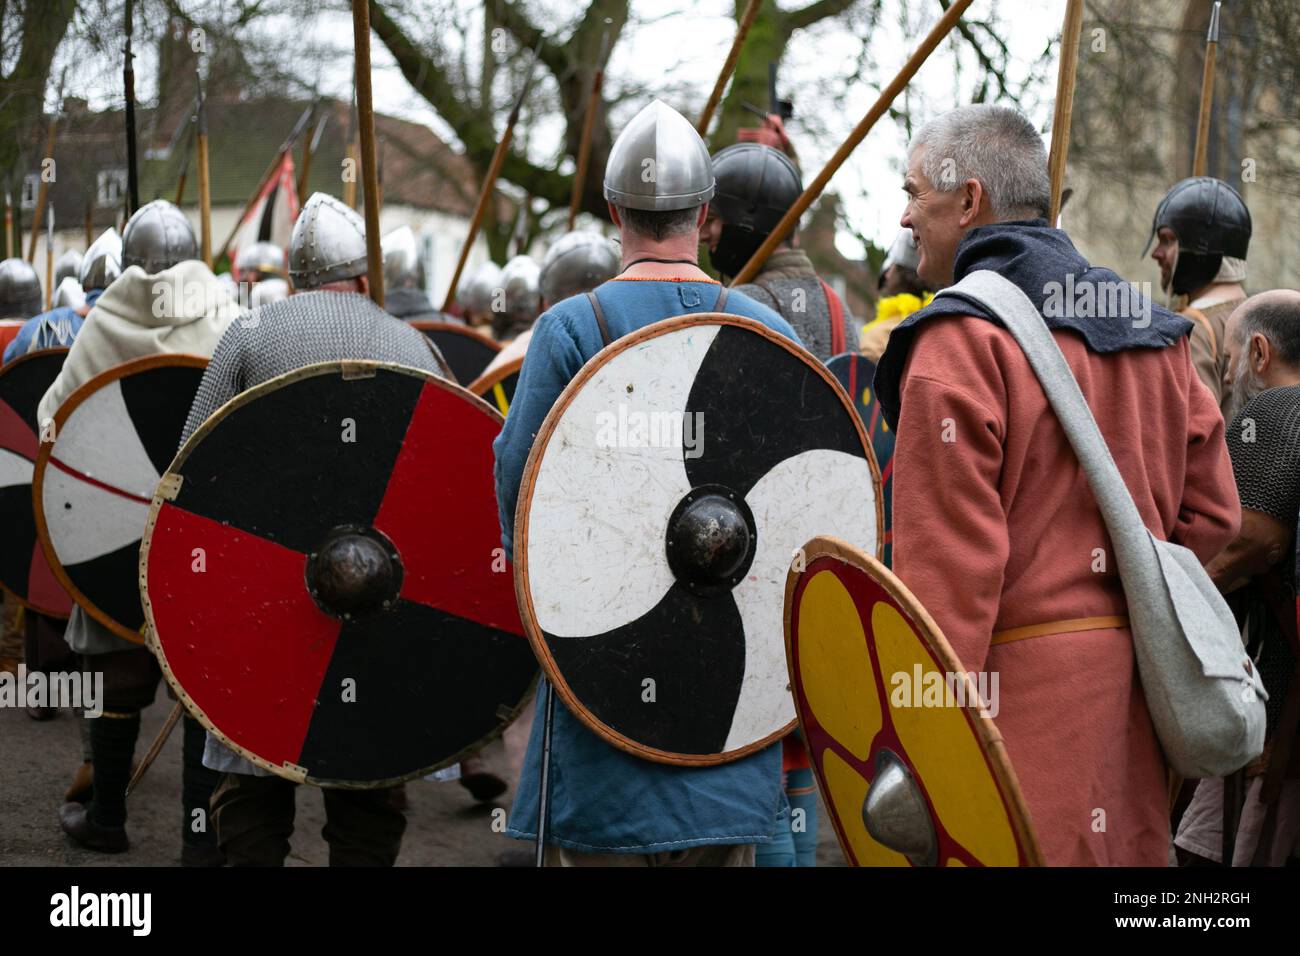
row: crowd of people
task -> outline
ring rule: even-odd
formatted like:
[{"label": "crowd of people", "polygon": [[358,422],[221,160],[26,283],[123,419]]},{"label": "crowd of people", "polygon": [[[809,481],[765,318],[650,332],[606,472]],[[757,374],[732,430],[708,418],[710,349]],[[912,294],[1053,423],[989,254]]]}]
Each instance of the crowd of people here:
[{"label": "crowd of people", "polygon": [[[504,426],[494,445],[502,541],[509,555],[523,466],[546,416],[579,370],[609,343],[664,318],[713,311],[750,318],[823,360],[858,350],[877,366],[873,393],[896,439],[893,466],[893,570],[926,607],[967,669],[1001,674],[999,727],[1047,864],[1060,865],[1293,864],[1300,858],[1300,790],[1295,779],[1295,542],[1300,503],[1300,291],[1252,289],[1247,270],[1251,213],[1232,185],[1203,175],[1175,183],[1155,208],[1151,236],[1164,302],[1141,300],[1142,316],[1109,313],[1101,288],[1125,280],[1084,258],[1050,213],[1047,158],[1040,133],[1014,108],[962,106],[922,126],[909,146],[899,233],[879,271],[875,315],[863,323],[802,249],[797,232],[788,235],[750,283],[728,286],[803,191],[801,171],[782,148],[743,141],[711,155],[687,119],[657,100],[628,123],[611,150],[603,189],[618,243],[586,230],[552,241],[541,263],[521,253],[501,267],[486,261],[461,284],[454,316],[434,308],[410,229],[384,237],[385,309],[370,301],[364,220],[341,201],[318,192],[303,205],[287,250],[252,242],[220,277],[203,264],[187,215],[160,199],[61,264],[54,309],[42,313],[38,276],[19,258],[0,263],[0,317],[25,319],[3,360],[50,348],[70,348],[63,370],[39,405],[42,421],[94,374],[138,356],[178,351],[210,358],[184,432],[188,436],[231,397],[281,374],[319,361],[375,359],[451,376],[438,349],[411,321],[462,322],[504,345],[490,367],[525,359]],[[536,840],[544,750],[549,761],[548,865],[813,865],[818,801],[808,755],[797,733],[740,759],[707,768],[652,763],[610,745],[560,706],[544,742],[541,694],[491,754],[462,759],[459,778],[475,799],[490,801],[515,787],[508,834]],[[940,291],[980,269],[1012,281],[1035,304],[1068,362],[1149,531],[1193,550],[1237,612],[1243,641],[1270,691],[1266,751],[1230,780],[1171,781],[1137,670],[1123,584],[1107,554],[1111,541],[1078,461],[1021,350],[997,316]],[[104,853],[128,851],[126,795],[143,709],[155,702],[161,673],[149,649],[116,636],[76,606],[67,622],[7,603],[6,662],[48,671],[82,667],[105,674],[104,716],[80,721],[85,754],[57,812],[74,843]],[[294,784],[232,753],[188,715],[183,725],[182,862],[188,865],[283,865],[294,820]],[[393,865],[405,834],[404,787],[324,790],[331,865]],[[637,143],[677,143],[670,177],[643,178]],[[209,292],[159,317],[150,290],[174,280]],[[1054,309],[1048,299],[1063,286],[1088,294],[1088,306]],[[249,323],[235,282],[252,284]],[[211,814],[212,827],[193,828],[194,811]]]}]

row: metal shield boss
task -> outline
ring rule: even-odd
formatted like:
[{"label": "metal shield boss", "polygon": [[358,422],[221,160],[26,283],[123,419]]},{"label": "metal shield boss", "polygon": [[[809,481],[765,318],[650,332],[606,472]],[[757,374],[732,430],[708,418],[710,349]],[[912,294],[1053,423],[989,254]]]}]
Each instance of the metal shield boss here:
[{"label": "metal shield boss", "polygon": [[619,339],[588,362],[560,396],[535,440],[522,482],[515,527],[516,588],[529,637],[549,679],[570,711],[608,742],[647,759],[682,765],[715,764],[737,759],[776,740],[793,727],[794,710],[785,667],[781,612],[786,573],[795,550],[821,529],[830,529],[868,551],[877,551],[880,516],[877,469],[858,418],[823,366],[799,346],[752,320],[710,312],[665,320]]},{"label": "metal shield boss", "polygon": [[106,370],[75,390],[56,411],[52,425],[52,441],[42,441],[33,474],[33,497],[37,530],[44,552],[57,578],[79,606],[118,636],[141,643],[144,618],[136,585],[138,553],[152,495],[176,451],[207,360],[197,355],[165,354],[140,358]]},{"label": "metal shield boss", "polygon": [[924,608],[891,572],[870,555],[844,541],[819,536],[805,545],[803,562],[792,565],[786,586],[785,625],[790,682],[809,756],[843,851],[850,864],[861,866],[995,866],[1042,865],[1042,859],[1014,773],[994,723],[981,705],[979,680],[965,670]]},{"label": "metal shield boss", "polygon": [[137,569],[151,639],[165,676],[189,710],[224,744],[260,766],[293,781],[357,788],[385,786],[446,766],[499,734],[525,704],[538,670],[519,619],[509,566],[501,552],[490,448],[502,420],[483,402],[450,383],[413,368],[379,362],[332,362],[299,369],[255,387],[228,403],[191,436],[154,494]]},{"label": "metal shield boss", "polygon": [[25,354],[0,368],[0,530],[0,583],[26,607],[50,616],[67,618],[73,602],[54,574],[37,537],[32,491],[34,470],[41,442],[41,429],[36,417],[40,400],[57,377],[67,354],[67,349],[49,349]]}]

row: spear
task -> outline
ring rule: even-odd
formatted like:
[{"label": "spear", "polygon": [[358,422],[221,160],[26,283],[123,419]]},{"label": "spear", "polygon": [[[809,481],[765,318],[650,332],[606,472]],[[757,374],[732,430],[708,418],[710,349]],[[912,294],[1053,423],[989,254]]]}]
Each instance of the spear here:
[{"label": "spear", "polygon": [[47,225],[46,252],[45,312],[52,309],[54,266],[53,247],[55,210],[51,205]]},{"label": "spear", "polygon": [[487,173],[481,187],[466,239],[462,249],[443,304],[443,312],[449,311],[455,302],[457,286],[485,213],[493,194],[496,181],[513,137],[515,127],[524,101],[531,86],[541,45],[540,40],[527,67],[523,87],[509,114],[505,129],[492,157]]},{"label": "spear", "polygon": [[194,144],[194,133],[192,125],[186,138],[185,151],[179,169],[179,174],[174,204],[180,206],[183,201],[186,185],[188,170]]},{"label": "spear", "polygon": [[573,183],[567,227],[568,232],[573,230],[585,187],[588,172],[591,142],[595,118],[603,84],[605,59],[608,51],[609,33],[607,29],[602,35],[600,50],[596,63],[584,119],[577,159],[577,166]]},{"label": "spear", "polygon": [[1205,175],[1211,114],[1219,37],[1220,10],[1221,4],[1217,1],[1213,4],[1207,36],[1204,65],[1192,175],[1197,176]]},{"label": "spear", "polygon": [[957,0],[946,11],[897,75],[881,93],[878,99],[817,176],[778,223],[771,233],[733,280],[733,285],[745,284],[756,275],[770,255],[794,228],[800,217],[820,194],[833,176],[888,108],[934,50],[955,25],[972,0]]},{"label": "spear", "polygon": [[354,35],[354,63],[364,186],[368,281],[371,299],[380,307],[384,306],[384,281],[379,218],[379,189],[371,82],[369,0],[352,0]]},{"label": "spear", "polygon": [[125,95],[125,115],[128,169],[128,217],[139,207],[138,174],[136,148],[135,103],[132,43],[133,29],[133,0],[126,0],[125,9],[124,89]]},{"label": "spear", "polygon": [[[39,188],[32,223],[32,230],[27,259],[29,263],[34,263],[34,256],[42,218],[48,195],[48,182],[43,168],[39,180]],[[59,104],[51,118],[47,133],[45,148],[43,155],[46,160],[53,162],[53,152],[56,136],[58,113],[61,108],[64,83],[66,71],[60,81],[58,98]]]},{"label": "spear", "polygon": [[328,120],[328,113],[321,113],[316,122],[309,142],[305,141],[300,173],[297,185],[297,193],[300,198],[305,196],[308,186],[308,179],[313,156],[318,147]]},{"label": "spear", "polygon": [[349,122],[345,148],[347,152],[347,157],[352,167],[352,177],[344,180],[343,193],[343,202],[351,208],[357,208],[355,175],[357,166],[357,147],[356,142],[357,132],[356,95],[355,77],[352,97],[349,106]]},{"label": "spear", "polygon": [[1077,60],[1083,10],[1083,0],[1069,0],[1063,25],[1057,87],[1049,161],[1050,197],[1049,224],[1055,225],[1060,214],[1062,189],[1068,153]]},{"label": "spear", "polygon": [[745,39],[761,5],[761,0],[750,0],[739,22],[735,38],[702,114],[697,124],[697,130],[703,138],[721,97],[727,82],[733,72]]},{"label": "spear", "polygon": [[279,170],[285,153],[292,149],[310,117],[311,109],[309,105],[298,120],[287,138],[281,146],[279,151],[262,176],[257,187],[250,196],[238,217],[215,259],[219,261],[226,255],[229,246],[243,222],[244,218],[257,200],[268,182]]},{"label": "spear", "polygon": [[210,183],[209,174],[209,146],[205,103],[200,72],[196,66],[196,89],[195,140],[197,148],[197,164],[199,191],[201,238],[201,255],[208,268],[212,268]]}]

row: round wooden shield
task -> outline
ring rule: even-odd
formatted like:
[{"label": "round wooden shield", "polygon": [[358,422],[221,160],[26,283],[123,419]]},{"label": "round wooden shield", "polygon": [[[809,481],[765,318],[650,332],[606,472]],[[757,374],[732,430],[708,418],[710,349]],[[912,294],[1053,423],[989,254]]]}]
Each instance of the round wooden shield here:
[{"label": "round wooden shield", "polygon": [[23,606],[49,616],[67,618],[73,602],[52,571],[37,537],[32,492],[33,471],[40,444],[40,430],[36,415],[40,400],[57,377],[67,354],[68,349],[49,349],[26,354],[0,368],[0,528],[4,529],[0,543],[0,582]]},{"label": "round wooden shield", "polygon": [[291,780],[344,787],[382,786],[430,773],[499,734],[523,705],[539,671],[521,624],[501,543],[494,490],[492,444],[502,421],[486,404],[454,385],[412,368],[377,362],[335,362],[301,368],[260,385],[224,405],[187,441],[154,496],[139,562],[139,583],[152,643],[166,677],[188,709],[225,744],[262,767]]},{"label": "round wooden shield", "polygon": [[162,354],[140,358],[106,370],[76,389],[54,414],[54,442],[42,442],[34,471],[32,490],[38,536],[54,573],[77,604],[117,635],[142,643],[143,613],[136,584],[139,549],[152,494],[175,453],[207,360],[194,355]]},{"label": "round wooden shield", "polygon": [[425,334],[439,349],[460,384],[471,383],[481,375],[501,347],[500,343],[481,333],[466,326],[443,322],[420,320],[409,323]]},{"label": "round wooden shield", "polygon": [[884,565],[892,568],[892,460],[896,435],[889,427],[875,398],[873,387],[876,365],[860,353],[843,353],[828,360],[827,367],[848,392],[864,425],[880,469],[884,518],[882,539]]},{"label": "round wooden shield", "polygon": [[502,416],[506,415],[517,385],[524,358],[521,356],[479,376],[468,386],[468,390],[484,399],[499,411]]},{"label": "round wooden shield", "polygon": [[566,705],[597,734],[638,756],[672,764],[701,765],[733,761],[775,740],[791,728],[795,717],[784,662],[781,606],[787,569],[795,549],[827,528],[874,552],[879,528],[878,473],[859,420],[821,362],[794,343],[750,319],[707,313],[668,319],[619,339],[588,362],[560,396],[535,440],[525,469],[515,521],[516,588],[533,648]]},{"label": "round wooden shield", "polygon": [[834,538],[818,537],[806,544],[803,567],[792,565],[786,585],[785,628],[790,680],[811,762],[846,859],[855,866],[926,865],[959,866],[1043,865],[1028,813],[998,731],[981,704],[989,689],[966,671],[925,609],[887,568],[865,552]]}]

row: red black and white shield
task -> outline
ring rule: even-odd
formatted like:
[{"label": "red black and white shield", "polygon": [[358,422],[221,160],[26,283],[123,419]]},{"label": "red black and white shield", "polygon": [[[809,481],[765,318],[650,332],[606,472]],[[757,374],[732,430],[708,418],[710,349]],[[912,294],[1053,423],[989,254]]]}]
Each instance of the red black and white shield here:
[{"label": "red black and white shield", "polygon": [[225,743],[255,763],[288,779],[348,787],[378,786],[421,775],[455,760],[500,732],[524,704],[538,667],[523,633],[500,537],[492,473],[492,441],[501,429],[501,417],[467,391],[416,369],[375,362],[335,362],[299,369],[249,390],[221,408],[186,442],[154,499],[140,560],[140,584],[153,645],[167,678],[191,712]]},{"label": "red black and white shield", "polygon": [[524,357],[520,356],[490,371],[484,373],[467,387],[469,391],[485,400],[505,416],[513,399]]},{"label": "red black and white shield", "polygon": [[787,570],[796,551],[821,528],[877,551],[880,516],[877,469],[858,417],[824,366],[792,341],[751,320],[709,313],[666,320],[619,339],[588,362],[561,395],[536,438],[524,473],[516,519],[516,584],[526,625],[546,674],[573,713],[609,742],[648,759],[683,765],[717,764],[742,757],[787,733],[795,719],[784,656],[782,604]]},{"label": "red black and white shield", "polygon": [[491,338],[465,326],[444,322],[420,320],[409,323],[428,337],[438,348],[460,384],[467,385],[477,379],[500,350],[502,345]]},{"label": "red black and white shield", "polygon": [[0,371],[0,530],[0,583],[24,606],[49,616],[68,617],[72,604],[71,598],[57,579],[38,540],[33,507],[32,478],[40,444],[40,430],[36,415],[40,400],[57,377],[67,354],[67,349],[49,349],[26,354],[5,365]]},{"label": "red black and white shield", "polygon": [[140,642],[144,619],[136,583],[139,548],[151,500],[160,478],[174,456],[207,359],[198,356],[167,354],[144,357],[106,370],[75,390],[54,414],[54,442],[42,442],[32,480],[37,531],[49,562],[60,582],[85,611],[121,637]]},{"label": "red black and white shield", "polygon": [[873,383],[876,365],[860,353],[843,353],[828,360],[827,367],[848,392],[864,425],[880,469],[884,519],[882,539],[884,564],[889,568],[892,564],[892,483],[895,434],[884,419],[882,411],[873,389]]}]

